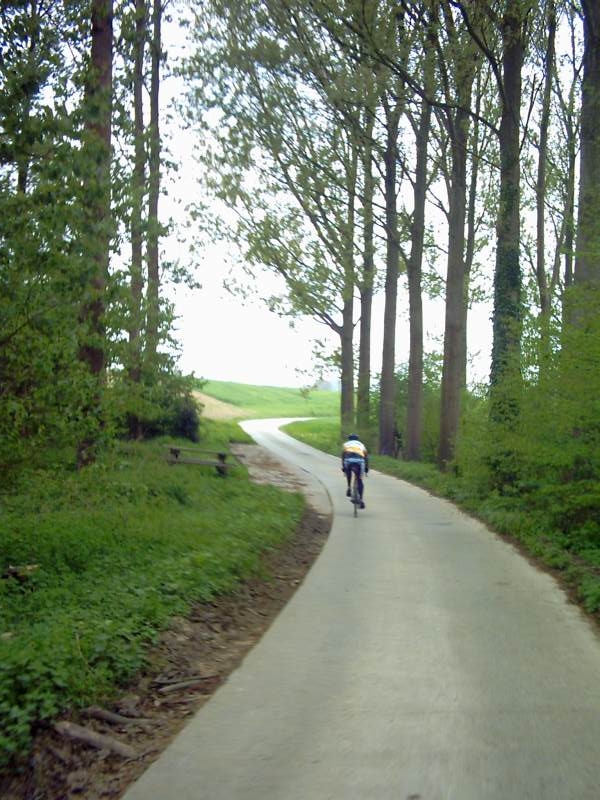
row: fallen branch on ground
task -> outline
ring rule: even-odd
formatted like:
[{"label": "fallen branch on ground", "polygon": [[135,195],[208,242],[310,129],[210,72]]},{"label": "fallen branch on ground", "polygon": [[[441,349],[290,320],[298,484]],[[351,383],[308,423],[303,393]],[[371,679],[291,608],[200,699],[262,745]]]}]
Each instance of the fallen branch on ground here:
[{"label": "fallen branch on ground", "polygon": [[196,686],[220,677],[216,674],[214,674],[183,681],[163,686],[157,690],[162,694],[165,694]]},{"label": "fallen branch on ground", "polygon": [[138,757],[138,753],[130,746],[110,736],[105,735],[68,721],[62,721],[54,724],[54,728],[60,735],[65,736],[71,739],[85,743],[97,749],[107,749],[127,759],[134,759]]},{"label": "fallen branch on ground", "polygon": [[152,721],[148,719],[139,717],[129,717],[95,706],[91,706],[83,712],[86,716],[104,721],[110,724],[121,725],[131,725],[135,724],[144,725],[151,724]]}]

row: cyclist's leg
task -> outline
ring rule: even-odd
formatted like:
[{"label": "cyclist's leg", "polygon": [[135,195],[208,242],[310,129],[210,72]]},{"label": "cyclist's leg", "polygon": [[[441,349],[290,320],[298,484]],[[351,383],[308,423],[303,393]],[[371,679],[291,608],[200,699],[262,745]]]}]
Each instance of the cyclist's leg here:
[{"label": "cyclist's leg", "polygon": [[346,463],[345,465],[344,472],[346,477],[347,485],[347,489],[346,496],[350,497],[351,489],[351,483],[352,469],[350,465]]},{"label": "cyclist's leg", "polygon": [[358,490],[360,499],[363,497],[364,485],[362,476],[363,472],[362,464],[358,463],[353,464],[353,468],[355,472],[358,486]]},{"label": "cyclist's leg", "polygon": [[351,479],[353,479],[356,484],[357,491],[359,487],[358,478],[358,471],[355,462],[352,462],[348,469],[348,473]]},{"label": "cyclist's leg", "polygon": [[364,507],[363,497],[364,489],[364,483],[363,479],[364,469],[364,462],[356,465],[356,472],[358,484],[359,498],[360,496],[361,506]]},{"label": "cyclist's leg", "polygon": [[352,494],[354,490],[354,481],[353,483],[354,475],[354,466],[352,462],[349,462],[347,466],[348,489],[347,494],[348,497],[352,497]]}]

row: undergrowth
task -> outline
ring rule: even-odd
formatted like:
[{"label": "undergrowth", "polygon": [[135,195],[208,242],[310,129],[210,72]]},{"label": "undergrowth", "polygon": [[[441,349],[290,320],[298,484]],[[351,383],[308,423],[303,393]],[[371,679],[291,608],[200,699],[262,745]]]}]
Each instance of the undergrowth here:
[{"label": "undergrowth", "polygon": [[[0,580],[0,766],[5,767],[26,751],[35,728],[65,710],[106,699],[143,665],[145,651],[175,614],[184,613],[193,600],[207,600],[234,587],[236,583],[260,570],[261,554],[280,545],[294,529],[304,510],[301,496],[250,483],[245,468],[238,466],[223,478],[212,468],[189,465],[167,466],[161,441],[145,444],[123,443],[82,472],[38,470],[22,476],[19,486],[0,497],[0,571],[8,576]],[[206,422],[202,447],[221,450],[232,439],[249,439],[237,425]],[[9,567],[19,567],[18,575],[10,575]]]}]

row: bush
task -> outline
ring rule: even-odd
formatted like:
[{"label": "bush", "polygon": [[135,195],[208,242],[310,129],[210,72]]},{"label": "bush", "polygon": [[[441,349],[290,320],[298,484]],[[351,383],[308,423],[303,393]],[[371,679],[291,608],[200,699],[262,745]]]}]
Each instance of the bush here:
[{"label": "bush", "polygon": [[113,419],[113,426],[124,436],[135,439],[148,439],[163,435],[181,437],[196,442],[200,439],[200,422],[202,405],[195,398],[193,394],[194,379],[175,372],[164,372],[144,377],[140,383],[132,383],[124,373],[116,376],[112,383],[107,404]]},{"label": "bush", "polygon": [[198,404],[189,394],[176,399],[173,405],[170,428],[167,432],[171,435],[188,439],[194,442],[199,442],[200,413]]}]

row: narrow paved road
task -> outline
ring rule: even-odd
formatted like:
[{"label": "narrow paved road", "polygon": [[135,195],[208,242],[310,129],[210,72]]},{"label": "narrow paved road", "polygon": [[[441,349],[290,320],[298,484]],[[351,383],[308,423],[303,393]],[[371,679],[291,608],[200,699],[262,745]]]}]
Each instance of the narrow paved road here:
[{"label": "narrow paved road", "polygon": [[303,585],[239,668],[125,796],[127,800],[452,800],[598,800],[600,796],[600,640],[578,610],[568,603],[552,578],[534,569],[508,545],[448,504],[404,483],[371,471],[366,483],[366,511],[353,519],[338,461],[278,433],[276,423],[260,421],[245,424],[258,443],[315,478],[314,502],[326,503],[328,493],[335,513],[330,538]]}]

